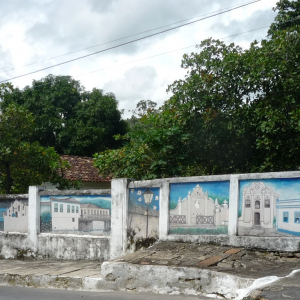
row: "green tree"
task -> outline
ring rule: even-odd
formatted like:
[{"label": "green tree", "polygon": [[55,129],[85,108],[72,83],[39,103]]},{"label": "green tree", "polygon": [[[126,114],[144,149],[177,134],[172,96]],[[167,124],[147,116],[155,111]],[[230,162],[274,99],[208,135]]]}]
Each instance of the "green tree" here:
[{"label": "green tree", "polygon": [[272,23],[268,32],[268,35],[271,36],[277,31],[279,30],[283,30],[295,25],[300,25],[300,1],[298,0],[281,0],[276,3],[276,5],[273,9],[274,11],[278,11],[278,13],[273,23]]},{"label": "green tree", "polygon": [[92,92],[85,92],[81,95],[82,101],[78,103],[75,109],[74,117],[68,122],[68,126],[61,132],[59,139],[63,154],[69,154],[87,156],[91,156],[98,151],[103,151],[107,149],[112,149],[117,148],[121,145],[120,141],[116,141],[112,136],[119,134],[124,135],[127,130],[127,125],[125,121],[121,119],[121,113],[118,109],[118,103],[113,93],[104,94],[102,90],[98,89],[93,89]]},{"label": "green tree", "polygon": [[187,71],[186,79],[175,81],[167,90],[174,93],[157,114],[149,113],[140,120],[146,126],[137,128],[125,137],[127,144],[122,148],[116,151],[100,153],[95,156],[95,163],[102,173],[108,172],[120,177],[124,176],[139,179],[162,177],[247,172],[297,170],[300,166],[300,37],[300,27],[297,25],[277,31],[271,37],[260,42],[254,41],[249,49],[245,50],[233,44],[227,45],[220,41],[210,39],[203,41],[198,47],[201,52],[183,56],[182,65]]},{"label": "green tree", "polygon": [[136,108],[137,109],[132,110],[132,114],[131,118],[127,119],[126,121],[130,130],[134,130],[136,126],[144,126],[144,125],[140,120],[143,116],[149,113],[150,114],[154,114],[159,112],[159,109],[156,109],[157,103],[153,101],[149,100],[141,100],[137,103]]},{"label": "green tree", "polygon": [[61,175],[64,169],[68,167],[67,163],[61,160],[59,156],[52,147],[44,148],[37,142],[30,142],[34,131],[33,115],[25,109],[12,104],[7,107],[4,113],[0,114],[0,192],[8,194],[13,193],[22,193],[27,191],[29,185],[38,185],[48,181],[59,185],[59,188],[65,188],[73,186],[73,184],[64,179]]},{"label": "green tree", "polygon": [[15,89],[13,93],[9,92],[4,93],[1,107],[4,111],[9,104],[15,103],[24,107],[34,114],[35,126],[33,139],[45,147],[53,147],[60,154],[82,155],[91,156],[94,152],[104,150],[110,147],[118,147],[119,143],[113,139],[113,134],[125,134],[127,127],[125,122],[121,120],[121,113],[118,109],[118,104],[113,94],[108,94],[104,95],[102,91],[95,89],[91,92],[85,91],[84,87],[77,81],[68,76],[59,76],[50,75],[38,81],[33,81],[32,86],[27,86],[23,90]]}]

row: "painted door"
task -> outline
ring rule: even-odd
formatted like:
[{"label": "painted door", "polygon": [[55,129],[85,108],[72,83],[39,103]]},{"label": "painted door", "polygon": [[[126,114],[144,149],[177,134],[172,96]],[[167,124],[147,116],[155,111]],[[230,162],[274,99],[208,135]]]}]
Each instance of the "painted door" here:
[{"label": "painted door", "polygon": [[260,213],[256,212],[254,214],[254,225],[260,225]]}]

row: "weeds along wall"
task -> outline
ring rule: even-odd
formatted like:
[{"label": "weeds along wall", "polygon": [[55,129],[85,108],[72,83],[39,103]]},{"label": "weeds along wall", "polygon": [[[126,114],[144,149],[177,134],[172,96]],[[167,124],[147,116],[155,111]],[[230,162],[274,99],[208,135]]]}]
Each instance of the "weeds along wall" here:
[{"label": "weeds along wall", "polygon": [[45,190],[41,187],[33,186],[29,188],[29,193],[25,195],[9,195],[0,197],[0,257],[7,258],[24,258],[28,257],[58,259],[69,259],[108,260],[110,255],[111,201],[110,190],[89,190],[69,191]]}]

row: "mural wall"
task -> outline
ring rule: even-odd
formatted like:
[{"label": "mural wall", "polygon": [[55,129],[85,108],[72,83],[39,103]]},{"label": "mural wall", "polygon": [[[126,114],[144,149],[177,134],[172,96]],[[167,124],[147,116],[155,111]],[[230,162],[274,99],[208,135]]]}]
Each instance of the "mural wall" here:
[{"label": "mural wall", "polygon": [[228,234],[229,202],[229,181],[219,181],[217,182],[203,182],[172,184],[170,184],[170,201],[169,234]]},{"label": "mural wall", "polygon": [[145,238],[149,237],[153,237],[157,238],[159,230],[159,188],[140,188],[136,189],[129,189],[129,205],[128,210],[129,214],[128,219],[128,227],[130,230],[132,235],[137,238],[141,237]]},{"label": "mural wall", "polygon": [[41,209],[40,228],[40,232],[45,232],[68,233],[72,232],[77,233],[86,233],[99,235],[108,233],[110,232],[111,216],[111,195],[83,195],[69,196],[41,196]]},{"label": "mural wall", "polygon": [[244,180],[240,181],[239,209],[238,230],[238,235],[267,236],[282,236],[293,235],[300,236],[300,178],[290,178],[288,179],[275,179],[253,180]]},{"label": "mural wall", "polygon": [[0,202],[0,231],[16,232],[27,233],[28,229],[28,199],[24,199],[20,200],[6,200]]}]

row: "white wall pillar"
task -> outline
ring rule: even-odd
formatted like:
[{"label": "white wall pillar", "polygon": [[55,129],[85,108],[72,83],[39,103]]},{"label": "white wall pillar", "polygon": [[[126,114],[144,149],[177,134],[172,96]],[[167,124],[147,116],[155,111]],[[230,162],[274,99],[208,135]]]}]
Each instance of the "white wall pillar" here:
[{"label": "white wall pillar", "polygon": [[111,229],[110,252],[110,258],[114,259],[126,254],[127,240],[128,214],[128,206],[129,198],[128,185],[131,180],[129,179],[124,178],[120,179],[112,179],[111,186]]},{"label": "white wall pillar", "polygon": [[169,182],[166,180],[164,180],[160,189],[160,197],[159,201],[160,205],[159,212],[159,239],[164,240],[167,236],[169,232],[169,197],[170,191]]},{"label": "white wall pillar", "polygon": [[238,232],[238,219],[239,199],[239,179],[238,175],[231,175],[230,180],[230,192],[229,213],[228,234],[230,236],[236,236]]},{"label": "white wall pillar", "polygon": [[37,236],[40,232],[40,200],[39,191],[43,189],[42,187],[36,186],[29,186],[28,197],[28,238],[32,244],[33,246],[33,251],[37,251]]}]

